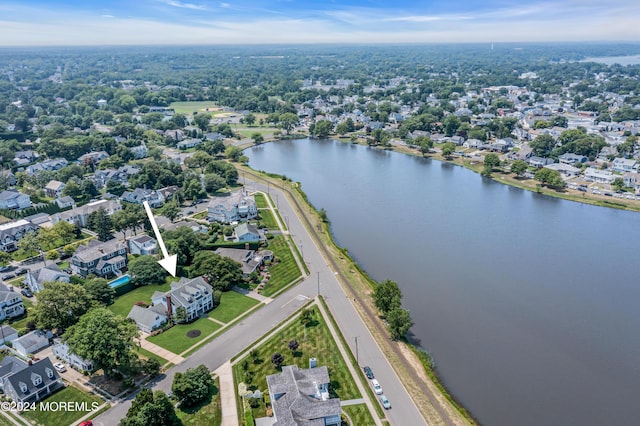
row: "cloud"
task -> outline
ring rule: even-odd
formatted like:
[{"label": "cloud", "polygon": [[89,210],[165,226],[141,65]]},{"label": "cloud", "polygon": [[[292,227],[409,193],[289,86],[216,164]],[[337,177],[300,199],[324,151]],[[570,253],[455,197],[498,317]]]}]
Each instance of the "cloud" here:
[{"label": "cloud", "polygon": [[209,9],[207,7],[203,5],[199,5],[191,3],[185,3],[175,0],[159,0],[163,3],[174,7],[187,9],[204,11]]}]

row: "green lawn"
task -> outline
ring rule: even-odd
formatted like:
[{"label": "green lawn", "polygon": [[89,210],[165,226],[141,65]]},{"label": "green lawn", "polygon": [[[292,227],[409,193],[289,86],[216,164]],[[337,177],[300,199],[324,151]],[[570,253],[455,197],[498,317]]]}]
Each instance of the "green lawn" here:
[{"label": "green lawn", "polygon": [[[183,324],[177,325],[162,333],[148,338],[147,340],[164,348],[176,354],[180,354],[198,342],[202,340],[221,328],[221,325],[214,322],[206,318],[201,318],[190,324]],[[186,335],[191,330],[199,330],[201,335],[191,338]]]},{"label": "green lawn", "polygon": [[266,197],[261,193],[257,193],[253,194],[257,209],[267,208],[268,206],[268,202],[267,204]]},{"label": "green lawn", "polygon": [[222,413],[219,389],[219,379],[215,379],[214,385],[211,389],[207,399],[197,406],[187,409],[179,408],[175,411],[184,425],[189,425],[198,426],[202,425],[213,426],[219,426],[222,422]]},{"label": "green lawn", "polygon": [[279,228],[273,214],[270,209],[261,209],[259,210],[260,220],[264,226],[265,225],[268,229],[273,230],[279,230]]},{"label": "green lawn", "polygon": [[207,316],[222,322],[227,323],[241,315],[249,309],[259,303],[259,301],[234,291],[229,291],[222,294],[220,305],[210,312]]},{"label": "green lawn", "polygon": [[261,135],[272,134],[277,131],[281,131],[282,130],[277,128],[271,127],[234,127],[234,132],[239,134],[244,137],[249,138],[255,133],[260,133]]},{"label": "green lawn", "polygon": [[[245,382],[251,390],[259,389],[264,392],[268,390],[265,376],[278,373],[271,361],[272,354],[279,353],[284,356],[284,365],[297,365],[301,368],[308,368],[309,357],[316,357],[320,366],[328,366],[330,374],[330,391],[331,397],[340,397],[343,401],[362,397],[358,390],[354,380],[349,371],[326,324],[317,307],[312,307],[314,322],[306,330],[306,339],[303,325],[296,319],[288,326],[278,332],[268,340],[256,348],[258,352],[258,364],[253,361],[248,355],[235,363],[233,369],[235,384]],[[258,408],[253,409],[254,417],[263,417],[265,413],[265,407],[262,402]],[[288,342],[295,339],[300,343],[296,353],[292,354],[288,347]],[[243,370],[243,360],[248,360],[248,371]],[[251,384],[246,378],[250,377]]]},{"label": "green lawn", "polygon": [[164,365],[167,361],[167,360],[155,354],[140,347],[135,346],[135,351],[140,355],[148,359],[155,359],[161,364],[159,365]]},{"label": "green lawn", "polygon": [[289,284],[297,278],[301,276],[301,272],[287,244],[284,236],[278,235],[269,241],[268,249],[273,251],[275,256],[281,260],[280,262],[269,266],[269,272],[271,276],[263,291],[264,296],[269,296],[275,293]]},{"label": "green lawn", "polygon": [[[214,108],[216,109],[220,107],[213,101],[187,101],[185,102],[174,102],[169,105],[170,108],[174,109],[175,113],[186,114],[191,114],[194,112],[203,113],[207,112],[206,108]],[[214,116],[218,114],[225,112],[223,111],[208,111],[208,113]]]},{"label": "green lawn", "polygon": [[170,284],[166,283],[161,285],[153,284],[139,287],[123,295],[118,297],[112,305],[108,306],[108,309],[120,316],[126,317],[131,309],[135,302],[142,301],[151,304],[151,297],[155,291],[165,292],[170,289]]},{"label": "green lawn", "polygon": [[26,411],[22,413],[22,416],[30,420],[32,424],[47,426],[54,425],[69,425],[75,422],[92,410],[92,403],[96,402],[95,407],[103,403],[102,399],[96,396],[84,392],[79,389],[72,386],[67,386],[44,400],[43,403],[62,402],[75,402],[80,403],[84,402],[89,409],[88,411],[58,410],[40,411],[37,409],[33,411]]},{"label": "green lawn", "polygon": [[367,404],[359,404],[355,405],[351,405],[342,407],[342,410],[348,415],[352,422],[350,424],[351,426],[366,425],[371,425],[375,424],[373,418],[366,405]]},{"label": "green lawn", "polygon": [[0,426],[15,426],[12,422],[3,415],[0,415]]}]

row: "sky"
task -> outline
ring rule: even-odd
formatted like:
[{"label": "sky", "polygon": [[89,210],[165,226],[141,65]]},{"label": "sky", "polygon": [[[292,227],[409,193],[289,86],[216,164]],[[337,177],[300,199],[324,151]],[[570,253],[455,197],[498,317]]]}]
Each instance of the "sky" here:
[{"label": "sky", "polygon": [[302,0],[223,0],[0,0],[0,46],[119,45],[252,44],[359,43],[413,43],[565,41],[627,41],[640,42],[640,0],[533,0],[523,1],[501,0]]}]

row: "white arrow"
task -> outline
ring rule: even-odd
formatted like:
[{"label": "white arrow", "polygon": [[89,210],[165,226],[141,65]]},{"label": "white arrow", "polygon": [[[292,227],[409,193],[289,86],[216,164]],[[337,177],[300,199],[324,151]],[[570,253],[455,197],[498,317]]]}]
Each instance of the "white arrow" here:
[{"label": "white arrow", "polygon": [[158,261],[161,266],[174,277],[176,276],[177,259],[177,255],[171,255],[170,257],[158,228],[156,221],[153,215],[150,207],[147,201],[144,201],[143,204],[155,234],[156,238],[161,249],[163,255],[163,259]]}]

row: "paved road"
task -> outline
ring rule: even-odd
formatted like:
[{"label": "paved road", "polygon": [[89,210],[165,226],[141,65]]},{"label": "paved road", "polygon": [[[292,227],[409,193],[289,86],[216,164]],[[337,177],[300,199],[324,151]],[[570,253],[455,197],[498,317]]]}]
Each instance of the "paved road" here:
[{"label": "paved road", "polygon": [[[246,182],[248,187],[258,190],[268,191],[277,202],[282,217],[288,225],[295,242],[301,246],[301,250],[311,272],[310,276],[298,285],[279,296],[276,300],[265,306],[206,345],[182,363],[172,368],[164,375],[158,378],[153,385],[154,390],[169,390],[175,373],[203,364],[211,370],[215,370],[232,357],[266,333],[289,316],[317,294],[319,273],[320,293],[325,296],[328,305],[351,349],[355,353],[355,338],[357,337],[359,364],[371,367],[392,404],[393,408],[385,413],[392,425],[420,425],[426,423],[404,387],[352,305],[354,301],[346,296],[335,276],[335,272],[331,270],[284,194],[276,188],[250,181],[247,175]],[[131,396],[95,419],[94,424],[101,426],[116,425],[125,415],[134,396]]]}]

